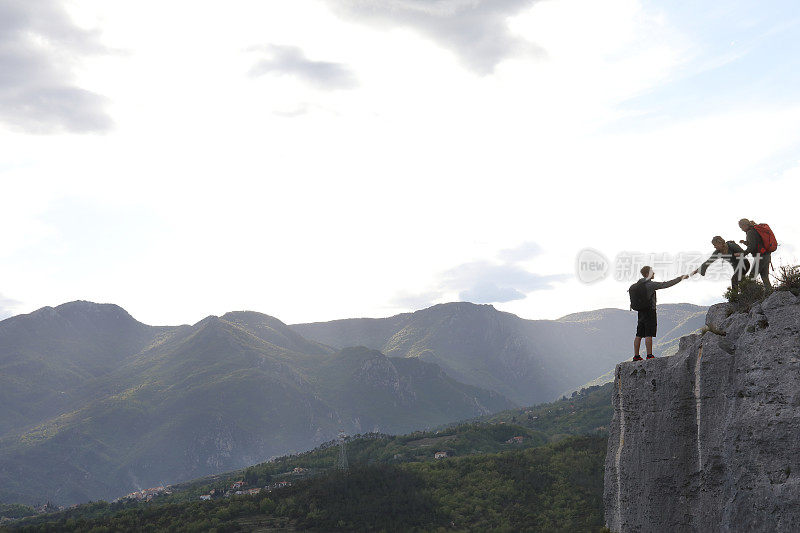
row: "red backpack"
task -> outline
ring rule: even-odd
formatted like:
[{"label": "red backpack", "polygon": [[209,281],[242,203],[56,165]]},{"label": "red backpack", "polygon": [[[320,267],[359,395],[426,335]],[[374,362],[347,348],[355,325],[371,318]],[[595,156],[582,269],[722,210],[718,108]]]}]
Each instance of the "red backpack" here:
[{"label": "red backpack", "polygon": [[759,253],[768,253],[776,251],[777,247],[777,242],[774,234],[768,224],[763,223],[761,224],[757,224],[753,226],[761,237],[763,242],[763,246],[759,251]]}]

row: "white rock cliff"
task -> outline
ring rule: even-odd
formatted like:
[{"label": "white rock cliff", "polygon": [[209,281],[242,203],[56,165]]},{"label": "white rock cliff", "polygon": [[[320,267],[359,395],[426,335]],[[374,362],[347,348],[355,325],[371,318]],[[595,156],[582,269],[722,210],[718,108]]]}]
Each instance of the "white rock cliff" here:
[{"label": "white rock cliff", "polygon": [[729,304],[717,304],[708,311],[707,323],[711,331],[682,338],[676,356],[617,364],[613,399],[614,415],[610,432],[605,473],[605,512],[607,527],[616,532],[800,531],[800,300],[789,292],[778,291],[748,313],[731,314]]}]

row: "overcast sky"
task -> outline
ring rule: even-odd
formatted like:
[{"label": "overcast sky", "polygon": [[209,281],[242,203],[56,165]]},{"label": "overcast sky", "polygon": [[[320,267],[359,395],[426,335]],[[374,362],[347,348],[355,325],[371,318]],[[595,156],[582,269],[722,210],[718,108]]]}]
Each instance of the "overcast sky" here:
[{"label": "overcast sky", "polygon": [[[629,251],[655,254],[710,253],[710,237],[743,238],[735,222],[743,217],[770,223],[781,245],[775,264],[800,263],[800,30],[800,4],[794,1],[658,2],[627,0],[306,0],[240,1],[0,0],[0,318],[78,299],[119,304],[148,324],[193,323],[208,315],[243,309],[262,311],[289,323],[361,316],[385,316],[458,299],[490,304],[526,318],[555,318],[574,311],[627,306],[627,280],[606,279],[587,285],[576,278],[576,256],[588,247],[610,260]],[[659,302],[718,302],[728,280],[719,264],[720,279],[694,279],[660,294]],[[664,264],[660,276],[677,275],[683,266]]]}]

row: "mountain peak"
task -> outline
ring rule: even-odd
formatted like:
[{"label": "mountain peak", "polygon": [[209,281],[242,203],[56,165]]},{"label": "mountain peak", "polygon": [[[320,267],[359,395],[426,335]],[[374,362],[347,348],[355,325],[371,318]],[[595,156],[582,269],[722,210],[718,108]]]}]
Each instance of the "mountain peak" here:
[{"label": "mountain peak", "polygon": [[47,306],[38,309],[30,313],[17,315],[3,321],[10,326],[14,324],[39,325],[36,327],[48,327],[52,326],[59,327],[147,327],[135,319],[123,308],[115,304],[100,304],[83,300],[79,300],[61,304],[55,307]]},{"label": "mountain peak", "polygon": [[217,324],[223,320],[217,315],[209,315],[194,324],[193,327],[198,328],[210,324]]},{"label": "mountain peak", "polygon": [[232,322],[241,321],[245,321],[249,322],[256,321],[283,326],[287,325],[276,317],[259,312],[246,310],[241,311],[230,311],[225,313],[221,318]]},{"label": "mountain peak", "polygon": [[252,311],[234,311],[224,314],[221,319],[240,328],[245,330],[264,341],[291,351],[315,354],[331,354],[334,350],[305,338],[294,331],[282,321],[272,316]]},{"label": "mountain peak", "polygon": [[95,317],[101,315],[135,320],[127,311],[118,305],[107,303],[99,303],[83,300],[77,300],[70,302],[64,303],[55,307],[56,311],[63,316],[68,316],[82,315]]},{"label": "mountain peak", "polygon": [[415,312],[415,313],[434,312],[497,312],[497,310],[492,304],[480,304],[464,301],[454,301],[456,302],[451,302],[436,304],[432,306]]},{"label": "mountain peak", "polygon": [[118,307],[114,304],[102,304],[86,300],[73,300],[75,301],[66,302],[56,306],[56,309],[62,310],[73,309],[89,309],[96,308],[102,306],[107,306],[112,305]]}]

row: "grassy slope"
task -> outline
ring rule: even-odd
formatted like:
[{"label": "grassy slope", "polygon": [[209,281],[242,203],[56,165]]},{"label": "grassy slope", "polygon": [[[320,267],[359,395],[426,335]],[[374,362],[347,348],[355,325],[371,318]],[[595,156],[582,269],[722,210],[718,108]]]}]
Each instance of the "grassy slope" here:
[{"label": "grassy slope", "polygon": [[[94,526],[129,523],[123,520],[139,520],[138,527],[182,517],[178,531],[216,527],[233,530],[265,526],[342,527],[373,529],[380,525],[388,530],[418,527],[427,530],[454,522],[456,529],[477,528],[596,530],[602,525],[602,473],[606,437],[601,429],[610,423],[610,385],[577,393],[573,398],[523,409],[514,409],[436,430],[398,436],[378,435],[357,436],[347,442],[348,456],[354,475],[344,478],[332,471],[339,453],[334,441],[307,453],[283,457],[246,469],[175,486],[175,493],[149,504],[87,504],[65,513],[29,519],[28,524],[45,524],[68,529],[68,523]],[[238,479],[246,479],[255,487],[279,480],[292,480],[295,486],[269,495],[200,504],[197,499],[212,488],[223,489]],[[433,460],[435,451],[450,451],[455,457],[443,460]],[[346,505],[330,494],[353,491]],[[511,436],[524,436],[523,444],[506,443]],[[393,521],[385,525],[381,520],[388,512]],[[308,470],[302,474],[291,473],[297,466]],[[592,436],[568,437],[589,432]],[[231,507],[223,502],[238,502]]]},{"label": "grassy slope", "polygon": [[600,531],[603,523],[602,499],[603,469],[606,444],[604,436],[571,437],[543,447],[400,465],[381,464],[355,467],[346,473],[331,471],[313,478],[297,481],[290,487],[258,495],[215,500],[208,502],[161,503],[128,507],[102,503],[92,504],[68,511],[18,522],[14,526],[24,531],[120,531],[209,531],[239,531],[271,526],[324,530],[340,529],[361,531],[460,530],[498,530]]}]

